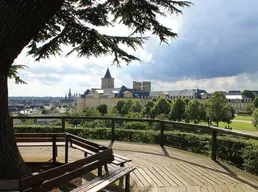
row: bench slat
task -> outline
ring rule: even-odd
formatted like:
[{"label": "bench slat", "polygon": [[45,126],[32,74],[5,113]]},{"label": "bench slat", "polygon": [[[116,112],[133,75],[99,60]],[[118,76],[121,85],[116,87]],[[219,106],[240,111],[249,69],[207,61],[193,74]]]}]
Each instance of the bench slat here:
[{"label": "bench slat", "polygon": [[[39,146],[45,147],[52,146],[52,142],[48,142],[40,143],[41,142],[35,143],[26,143],[20,142],[16,144],[19,146],[17,147],[41,147]],[[57,141],[56,146],[63,146],[66,144],[63,142],[58,142]]]},{"label": "bench slat", "polygon": [[107,186],[113,183],[119,179],[123,177],[131,172],[136,169],[133,167],[122,167],[105,175],[92,180],[92,181],[73,190],[70,192],[86,192],[84,191],[91,192],[95,192],[105,188]]},{"label": "bench slat", "polygon": [[38,185],[44,181],[45,180],[50,180],[56,177],[60,177],[67,172],[69,172],[79,168],[83,166],[98,160],[102,160],[103,159],[105,163],[109,163],[110,162],[114,159],[113,157],[113,153],[112,149],[109,149],[105,151],[97,154],[68,164],[62,165],[58,167],[42,172],[38,175],[31,176],[23,179],[21,180],[22,188],[25,189],[26,189],[32,186]]},{"label": "bench slat", "polygon": [[[121,156],[114,154],[114,161],[112,161],[113,164],[121,166],[122,164],[122,166],[127,162],[131,162],[132,160],[125,158],[124,158]],[[93,154],[93,153],[89,151],[82,147],[75,145],[73,145],[73,147],[83,152],[85,152],[91,155]]]},{"label": "bench slat", "polygon": [[55,136],[56,138],[61,137],[65,138],[63,137],[65,137],[65,133],[15,133],[15,137],[35,137],[33,138],[38,137],[51,137]]},{"label": "bench slat", "polygon": [[79,146],[94,152],[96,153],[100,150],[98,148],[88,145],[85,143],[83,143],[79,141],[72,139],[70,139],[71,143],[74,144],[78,145]]},{"label": "bench slat", "polygon": [[[81,142],[95,147],[98,148],[102,148],[103,146],[97,144],[89,141],[80,137],[76,136],[77,135],[72,135],[68,133],[66,133],[68,136],[70,138]],[[106,149],[108,148],[106,147],[105,147]]]},{"label": "bench slat", "polygon": [[100,160],[94,162],[89,164],[89,165],[84,166],[70,172],[66,173],[58,177],[53,178],[52,180],[48,180],[42,183],[42,184],[24,191],[27,192],[43,192],[48,191],[52,189],[58,185],[68,182],[74,178],[75,178],[82,175],[83,174],[91,171],[95,169],[109,161],[111,159],[109,159],[105,157]]}]

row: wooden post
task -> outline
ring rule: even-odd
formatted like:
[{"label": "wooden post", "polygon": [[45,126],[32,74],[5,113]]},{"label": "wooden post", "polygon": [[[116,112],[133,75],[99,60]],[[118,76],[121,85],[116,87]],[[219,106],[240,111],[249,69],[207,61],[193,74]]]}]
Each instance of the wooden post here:
[{"label": "wooden post", "polygon": [[99,166],[98,169],[98,176],[102,176],[102,166]]},{"label": "wooden post", "polygon": [[115,120],[112,119],[111,122],[112,120],[112,140],[114,143],[115,139]]},{"label": "wooden post", "polygon": [[128,192],[130,191],[130,174],[128,174],[126,175],[125,184],[125,191]]},{"label": "wooden post", "polygon": [[160,121],[160,145],[163,146],[164,144],[164,129],[165,125],[163,121]]},{"label": "wooden post", "polygon": [[61,120],[62,120],[62,131],[65,132],[65,118],[63,116]]},{"label": "wooden post", "polygon": [[53,158],[53,163],[56,163],[57,152],[56,145],[56,136],[53,136],[52,150]]},{"label": "wooden post", "polygon": [[214,161],[216,161],[216,157],[217,145],[217,131],[216,130],[212,130],[212,144],[211,142],[212,148],[211,159]]},{"label": "wooden post", "polygon": [[65,163],[68,163],[68,144],[69,140],[68,135],[65,135]]}]

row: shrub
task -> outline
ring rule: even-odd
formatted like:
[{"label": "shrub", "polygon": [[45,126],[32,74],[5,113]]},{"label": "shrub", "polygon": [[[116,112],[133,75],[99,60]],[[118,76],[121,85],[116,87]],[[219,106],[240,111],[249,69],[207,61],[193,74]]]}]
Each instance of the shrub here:
[{"label": "shrub", "polygon": [[149,129],[149,127],[148,123],[144,122],[125,122],[122,126],[121,128],[128,129],[141,130],[145,130]]},{"label": "shrub", "polygon": [[257,175],[258,175],[258,145],[257,141],[254,141],[252,140],[247,142],[247,146],[246,147],[242,149],[242,157],[244,161],[243,167],[249,172],[253,173]]}]

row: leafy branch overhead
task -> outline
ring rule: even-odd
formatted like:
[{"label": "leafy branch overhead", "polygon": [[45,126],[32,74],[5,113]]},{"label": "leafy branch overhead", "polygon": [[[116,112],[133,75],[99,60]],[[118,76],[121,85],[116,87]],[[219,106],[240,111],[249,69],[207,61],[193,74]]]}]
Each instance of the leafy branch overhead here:
[{"label": "leafy branch overhead", "polygon": [[[114,57],[114,63],[119,64],[122,60],[128,63],[134,60],[140,60],[123,49],[120,45],[125,45],[135,50],[136,48],[141,46],[147,38],[143,35],[148,31],[159,37],[160,41],[167,43],[169,38],[175,38],[178,36],[171,29],[161,24],[157,19],[158,16],[167,16],[166,13],[173,14],[181,14],[182,12],[179,8],[190,6],[191,2],[185,1],[161,0],[65,0],[60,10],[46,23],[45,27],[41,29],[37,36],[33,38],[33,39],[29,45],[29,50],[28,54],[32,54],[38,61],[43,58],[47,58],[52,55],[57,55],[62,53],[61,45],[68,45],[72,47],[70,51],[66,54],[68,55],[75,51],[78,53],[78,56],[98,56],[108,54],[112,54]],[[114,36],[100,33],[97,27],[107,27],[114,26],[117,22],[128,27],[133,32],[128,36]]]},{"label": "leafy branch overhead", "polygon": [[26,82],[21,79],[20,78],[18,74],[18,70],[24,69],[24,68],[28,66],[22,65],[12,65],[10,69],[9,70],[8,74],[8,78],[13,79],[14,79],[16,84],[27,84]]}]

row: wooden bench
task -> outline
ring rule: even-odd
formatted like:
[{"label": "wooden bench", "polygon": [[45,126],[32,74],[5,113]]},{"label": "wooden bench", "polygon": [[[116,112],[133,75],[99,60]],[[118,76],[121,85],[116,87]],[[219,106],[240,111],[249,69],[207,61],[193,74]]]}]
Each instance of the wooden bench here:
[{"label": "wooden bench", "polygon": [[[130,159],[128,159],[124,157],[120,156],[116,154],[114,154],[114,161],[112,161],[112,164],[122,167],[124,167],[125,163],[133,161]],[[88,150],[84,149],[84,148],[72,143],[72,145],[71,143],[72,148],[77,149],[83,152],[84,152],[84,157],[88,157],[86,156],[91,155],[95,154],[93,153]]]},{"label": "wooden bench", "polygon": [[[130,167],[126,167],[124,166],[126,162],[130,162],[131,160],[118,155],[114,155],[112,149],[106,147],[89,141],[80,137],[67,133],[32,134],[20,134],[15,134],[17,143],[21,147],[25,146],[29,147],[46,146],[53,146],[53,162],[56,162],[57,150],[57,146],[65,146],[65,162],[67,163],[59,167],[42,172],[19,181],[20,191],[32,192],[37,191],[42,192],[50,189],[59,184],[66,182],[87,172],[98,169],[98,177],[84,185],[74,190],[75,191],[98,191],[119,180],[122,181],[125,177],[125,187],[126,191],[129,191],[130,179],[130,173],[136,168]],[[84,152],[85,158],[71,163],[68,163],[68,148],[69,142],[71,147],[75,148]],[[112,163],[115,165],[111,171],[108,170],[108,165]],[[105,175],[102,174],[102,170],[103,166],[105,170]]]},{"label": "wooden bench", "polygon": [[103,189],[104,189],[111,184],[119,180],[121,181],[120,179],[125,177],[125,191],[128,192],[130,191],[130,173],[136,169],[133,167],[119,167],[119,168],[104,175],[96,178],[89,182],[71,191],[72,192],[97,192]]}]

